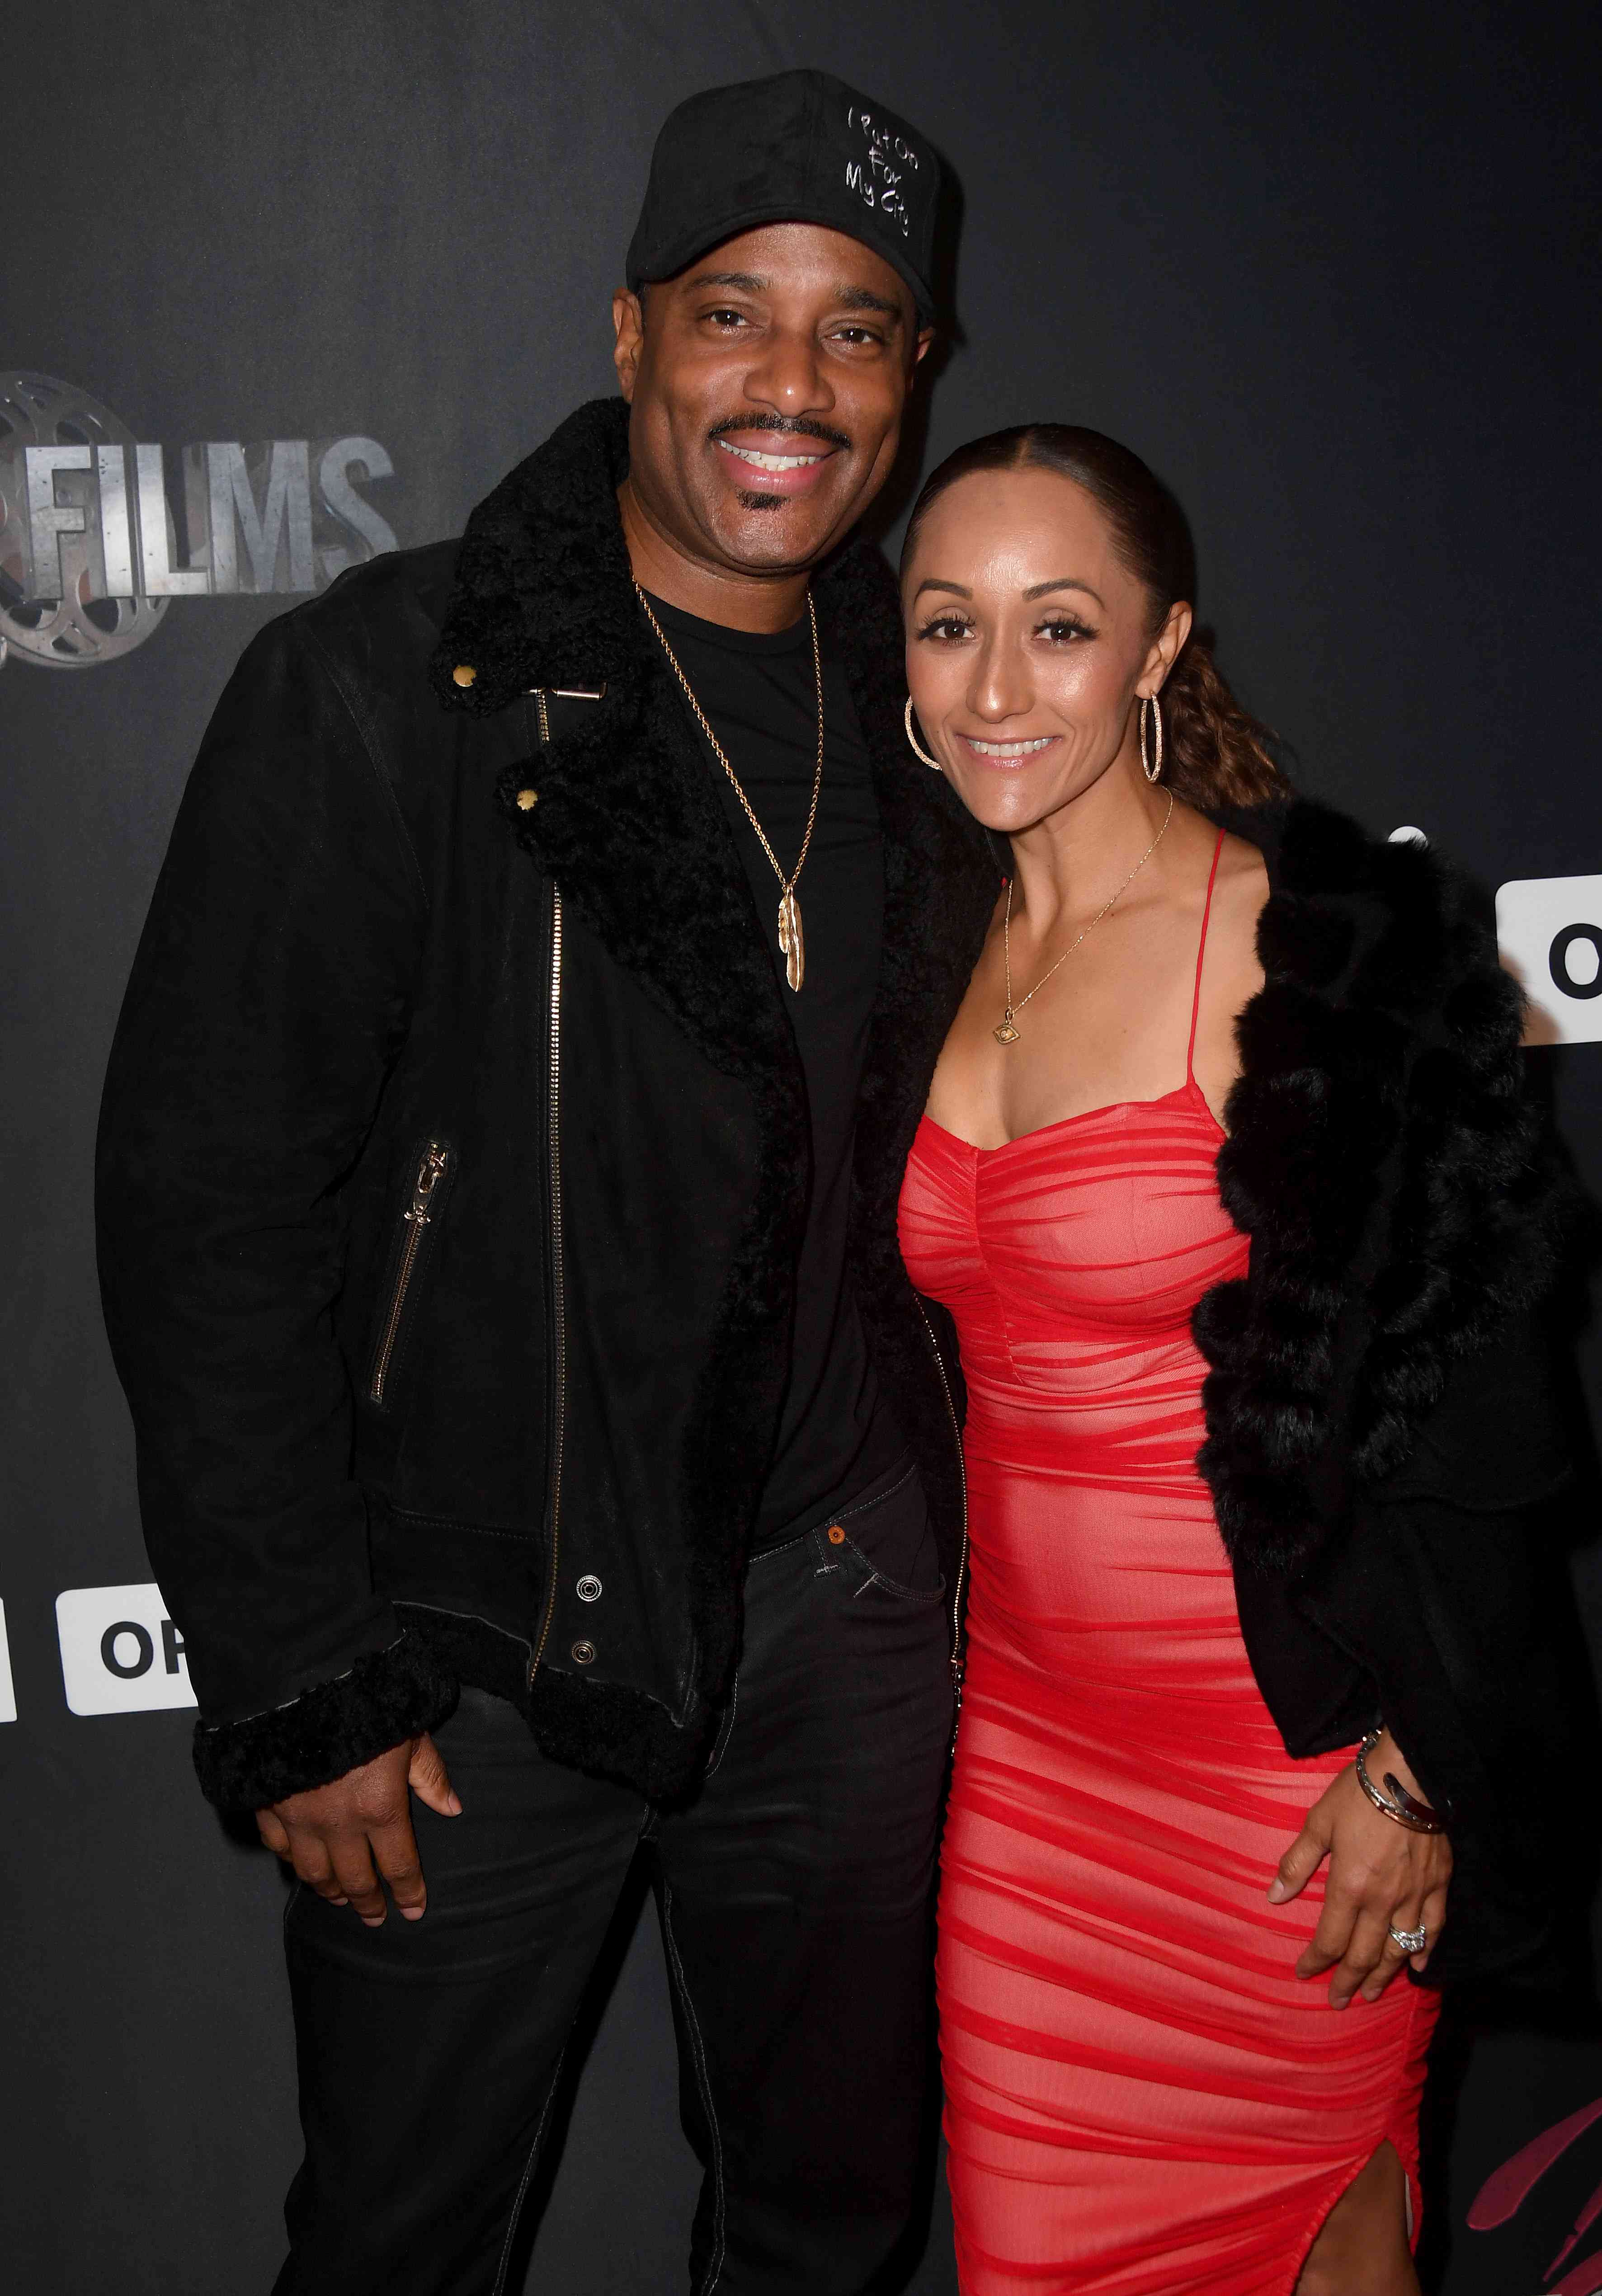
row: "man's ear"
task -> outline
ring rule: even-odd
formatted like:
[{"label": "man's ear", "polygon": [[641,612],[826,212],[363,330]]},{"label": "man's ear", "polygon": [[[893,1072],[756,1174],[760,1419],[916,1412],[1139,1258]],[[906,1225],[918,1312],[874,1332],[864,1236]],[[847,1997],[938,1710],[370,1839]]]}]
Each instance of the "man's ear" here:
[{"label": "man's ear", "polygon": [[914,369],[924,359],[935,340],[935,330],[926,327],[920,330],[916,338],[913,359]]},{"label": "man's ear", "polygon": [[614,365],[623,398],[631,403],[637,382],[645,331],[644,309],[639,297],[624,287],[615,292],[612,305],[615,335]]}]

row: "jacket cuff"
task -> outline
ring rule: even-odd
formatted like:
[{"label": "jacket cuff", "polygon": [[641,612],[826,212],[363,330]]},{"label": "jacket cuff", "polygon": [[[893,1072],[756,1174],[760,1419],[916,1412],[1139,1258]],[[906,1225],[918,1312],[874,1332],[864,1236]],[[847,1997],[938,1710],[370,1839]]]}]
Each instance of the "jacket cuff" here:
[{"label": "jacket cuff", "polygon": [[326,1784],[409,1737],[438,1726],[455,1709],[460,1685],[423,1642],[405,1633],[386,1649],[360,1656],[346,1674],[312,1688],[282,1706],[229,1725],[197,1726],[193,1751],[196,1771],[206,1799],[221,1808],[259,1809],[295,1793]]}]

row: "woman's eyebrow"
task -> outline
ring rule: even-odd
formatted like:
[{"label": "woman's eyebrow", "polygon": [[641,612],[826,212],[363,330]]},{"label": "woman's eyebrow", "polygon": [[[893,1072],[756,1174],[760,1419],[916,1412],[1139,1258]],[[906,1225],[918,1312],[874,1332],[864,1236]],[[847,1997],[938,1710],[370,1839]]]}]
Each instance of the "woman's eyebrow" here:
[{"label": "woman's eyebrow", "polygon": [[1063,578],[1043,582],[1026,588],[1022,594],[1024,600],[1031,602],[1055,590],[1070,589],[1082,592],[1105,607],[1105,602],[1090,585],[1075,578]]},{"label": "woman's eyebrow", "polygon": [[[1092,586],[1076,578],[1059,578],[1029,586],[1021,594],[1024,602],[1031,602],[1052,592],[1066,589],[1082,592],[1105,609],[1105,602]],[[919,584],[914,597],[920,596],[925,590],[933,590],[956,595],[964,599],[972,599],[971,588],[948,579],[930,576]]]}]

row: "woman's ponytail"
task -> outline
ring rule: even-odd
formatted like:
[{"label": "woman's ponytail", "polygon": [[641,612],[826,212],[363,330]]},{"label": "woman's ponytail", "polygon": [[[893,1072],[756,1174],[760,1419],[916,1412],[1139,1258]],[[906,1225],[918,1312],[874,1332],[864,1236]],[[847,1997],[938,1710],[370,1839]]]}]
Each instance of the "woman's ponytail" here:
[{"label": "woman's ponytail", "polygon": [[1223,806],[1253,808],[1288,793],[1288,782],[1269,752],[1269,732],[1241,707],[1215,664],[1212,630],[1195,628],[1179,654],[1158,698],[1165,720],[1165,764],[1162,778],[1178,798],[1204,811]]}]

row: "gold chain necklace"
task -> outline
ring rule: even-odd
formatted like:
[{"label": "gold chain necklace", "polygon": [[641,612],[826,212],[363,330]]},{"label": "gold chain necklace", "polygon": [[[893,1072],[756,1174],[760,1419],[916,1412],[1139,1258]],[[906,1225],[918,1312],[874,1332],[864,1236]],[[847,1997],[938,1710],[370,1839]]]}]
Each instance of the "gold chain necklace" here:
[{"label": "gold chain necklace", "polygon": [[1013,880],[1008,878],[1004,923],[1004,963],[1006,980],[1006,1005],[1002,1021],[992,1031],[997,1041],[1006,1047],[1018,1041],[1021,1034],[1015,1023],[1015,1015],[1041,989],[1093,929],[1106,915],[1153,855],[1170,824],[1174,807],[1174,797],[1171,789],[1163,824],[1151,844],[1114,893],[1027,994],[1014,1004],[1010,969],[1010,915]]},{"label": "gold chain necklace", "polygon": [[786,876],[729,760],[703,711],[638,581],[634,584],[642,607],[699,725],[732,786],[743,809],[781,884],[777,931],[780,949],[785,959],[787,984],[793,992],[800,992],[804,976],[804,939],[795,887],[808,855],[818,807],[824,764],[824,705],[818,629],[815,605],[809,591],[808,601],[816,691],[817,734],[817,757],[810,806],[801,850],[793,870]]}]

